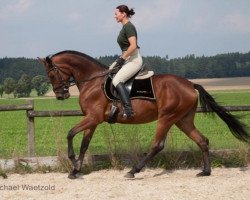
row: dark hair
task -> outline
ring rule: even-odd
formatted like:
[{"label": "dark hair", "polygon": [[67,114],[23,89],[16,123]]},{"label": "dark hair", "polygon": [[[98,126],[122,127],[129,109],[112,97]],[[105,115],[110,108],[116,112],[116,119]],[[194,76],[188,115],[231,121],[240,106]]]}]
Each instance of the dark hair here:
[{"label": "dark hair", "polygon": [[118,8],[120,12],[122,12],[126,13],[126,14],[129,18],[133,15],[135,14],[134,9],[133,8],[129,9],[128,6],[124,5],[120,5],[116,7],[117,10]]}]

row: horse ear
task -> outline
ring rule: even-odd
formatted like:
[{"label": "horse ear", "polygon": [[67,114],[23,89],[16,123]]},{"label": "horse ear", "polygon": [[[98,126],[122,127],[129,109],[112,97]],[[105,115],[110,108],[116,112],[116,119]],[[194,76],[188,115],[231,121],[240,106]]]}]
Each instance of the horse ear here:
[{"label": "horse ear", "polygon": [[38,61],[44,65],[46,65],[46,59],[44,58],[37,57]]},{"label": "horse ear", "polygon": [[49,65],[53,64],[52,63],[52,61],[48,55],[45,59],[45,62]]},{"label": "horse ear", "polygon": [[52,63],[51,59],[49,57],[43,58],[37,57],[40,63],[41,62],[46,68],[50,68]]}]

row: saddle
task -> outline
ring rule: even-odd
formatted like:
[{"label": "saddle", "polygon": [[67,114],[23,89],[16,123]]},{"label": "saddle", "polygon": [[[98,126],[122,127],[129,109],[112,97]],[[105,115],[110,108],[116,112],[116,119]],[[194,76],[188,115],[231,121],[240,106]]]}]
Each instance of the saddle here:
[{"label": "saddle", "polygon": [[[140,99],[155,100],[155,96],[154,89],[152,83],[152,77],[155,73],[152,71],[148,71],[147,69],[143,68],[134,76],[125,83],[125,86],[127,90],[130,95],[130,99]],[[110,110],[108,122],[111,123],[115,123],[117,116],[117,111],[118,109],[116,105],[120,98],[115,88],[112,83],[112,82],[114,75],[112,73],[107,76],[103,86],[104,93],[108,99],[112,101],[113,102]]]},{"label": "saddle", "polygon": [[[134,76],[125,83],[125,86],[129,94],[131,99],[144,99],[155,100],[155,95],[154,90],[152,84],[152,76],[154,75],[154,71],[148,71],[147,69],[143,68]],[[113,74],[109,74],[104,83],[104,92],[106,96],[109,100],[114,101],[120,100],[120,98],[115,88],[112,83],[113,78]]]}]

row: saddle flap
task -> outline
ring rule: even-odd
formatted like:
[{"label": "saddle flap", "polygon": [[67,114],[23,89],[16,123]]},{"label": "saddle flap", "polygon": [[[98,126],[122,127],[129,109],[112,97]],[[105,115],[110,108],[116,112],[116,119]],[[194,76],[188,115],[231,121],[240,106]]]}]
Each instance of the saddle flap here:
[{"label": "saddle flap", "polygon": [[[156,100],[155,95],[152,83],[152,76],[151,78],[143,79],[131,79],[127,82],[125,83],[125,87],[128,89],[130,96],[131,99],[145,99]],[[114,100],[118,100],[120,99],[117,93],[115,88],[112,83],[112,77],[108,76],[105,81],[103,89],[105,94],[108,99],[114,101]]]}]

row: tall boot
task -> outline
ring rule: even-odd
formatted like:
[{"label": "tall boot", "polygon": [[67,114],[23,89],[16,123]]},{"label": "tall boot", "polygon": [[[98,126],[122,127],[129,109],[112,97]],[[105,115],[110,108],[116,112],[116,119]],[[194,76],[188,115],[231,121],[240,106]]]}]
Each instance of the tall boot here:
[{"label": "tall boot", "polygon": [[124,109],[124,111],[123,116],[126,117],[132,117],[134,113],[133,112],[131,102],[129,96],[129,94],[124,84],[125,83],[120,82],[116,87],[116,89],[119,95],[123,105]]}]

